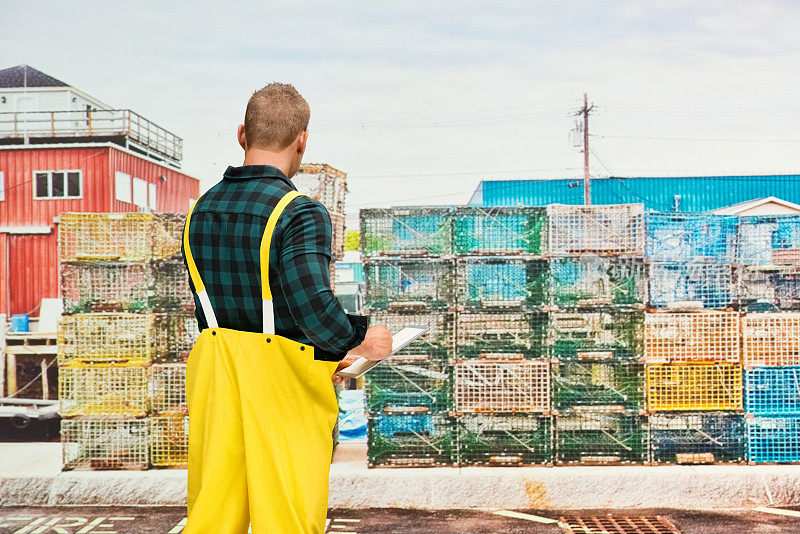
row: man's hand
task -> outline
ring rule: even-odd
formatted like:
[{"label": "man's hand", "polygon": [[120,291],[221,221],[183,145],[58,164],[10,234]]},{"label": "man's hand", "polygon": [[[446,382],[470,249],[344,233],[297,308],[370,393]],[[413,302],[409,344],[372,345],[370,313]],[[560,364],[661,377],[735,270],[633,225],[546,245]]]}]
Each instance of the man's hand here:
[{"label": "man's hand", "polygon": [[353,354],[364,357],[369,360],[381,360],[386,358],[391,354],[392,344],[392,337],[390,332],[385,325],[375,325],[368,328],[364,339],[361,344],[348,351],[348,355]]},{"label": "man's hand", "polygon": [[344,377],[334,374],[349,366],[356,361],[360,357],[357,355],[348,353],[339,363],[333,376],[332,375],[332,380],[334,384],[342,383]]},{"label": "man's hand", "polygon": [[[359,357],[363,357],[369,360],[379,360],[387,358],[391,354],[392,346],[392,336],[388,329],[385,325],[376,325],[367,329],[365,337],[361,344],[348,351],[347,355],[339,362],[336,371],[337,372],[355,362]],[[342,382],[343,377],[334,374],[332,378],[334,384]]]}]

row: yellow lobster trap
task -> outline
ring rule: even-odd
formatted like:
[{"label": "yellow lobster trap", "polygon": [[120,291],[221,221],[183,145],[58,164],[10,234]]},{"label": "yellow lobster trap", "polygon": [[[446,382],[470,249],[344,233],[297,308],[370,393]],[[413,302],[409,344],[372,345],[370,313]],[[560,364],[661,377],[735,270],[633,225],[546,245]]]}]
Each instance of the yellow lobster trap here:
[{"label": "yellow lobster trap", "polygon": [[58,360],[61,365],[75,361],[92,363],[135,360],[141,363],[161,356],[165,348],[159,341],[155,331],[155,314],[115,313],[93,313],[64,316],[59,323],[59,345]]},{"label": "yellow lobster trap", "polygon": [[81,362],[73,362],[59,367],[59,397],[62,417],[67,418],[79,416],[115,416],[144,417],[149,409],[149,366],[138,362],[129,362],[118,364],[85,364]]},{"label": "yellow lobster trap", "polygon": [[743,410],[743,374],[741,365],[728,363],[700,362],[696,363],[660,364],[650,364],[646,366],[647,405],[649,412],[670,411],[717,410]]},{"label": "yellow lobster trap", "polygon": [[155,467],[186,467],[188,460],[188,439],[189,423],[187,415],[171,414],[149,417],[149,438],[150,464]]}]

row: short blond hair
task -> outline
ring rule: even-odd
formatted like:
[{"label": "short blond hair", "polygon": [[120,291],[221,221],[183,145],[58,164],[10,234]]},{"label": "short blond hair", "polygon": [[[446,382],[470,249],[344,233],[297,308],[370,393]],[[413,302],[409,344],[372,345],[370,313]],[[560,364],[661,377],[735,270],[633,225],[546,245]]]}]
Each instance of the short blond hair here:
[{"label": "short blond hair", "polygon": [[299,134],[308,128],[310,117],[310,108],[307,102],[291,84],[273,82],[254,92],[247,104],[244,123],[245,134],[248,147],[260,148],[270,150],[282,150],[286,148],[296,139]]}]

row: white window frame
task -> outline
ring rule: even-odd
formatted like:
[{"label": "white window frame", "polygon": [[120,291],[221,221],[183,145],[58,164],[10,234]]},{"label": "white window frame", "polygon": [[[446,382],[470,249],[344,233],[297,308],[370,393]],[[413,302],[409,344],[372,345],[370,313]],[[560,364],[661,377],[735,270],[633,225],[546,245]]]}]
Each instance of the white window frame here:
[{"label": "white window frame", "polygon": [[[133,177],[132,180],[132,192],[133,194],[132,199],[135,206],[146,209],[148,208],[147,196],[148,192],[147,181],[141,178]],[[139,187],[139,192],[137,196],[137,184]]]},{"label": "white window frame", "polygon": [[[122,202],[131,204],[133,200],[132,197],[132,182],[131,175],[120,171],[115,171],[115,200]],[[124,199],[121,194],[121,192],[125,192],[127,189],[127,194]],[[121,184],[121,181],[125,181],[127,184]]]},{"label": "white window frame", "polygon": [[[79,200],[83,198],[84,187],[83,172],[81,169],[54,169],[50,170],[38,170],[32,171],[33,195],[34,200]],[[65,195],[58,197],[52,197],[52,173],[64,173],[66,178],[67,173],[78,172],[79,177],[80,195],[76,196],[70,196],[66,194],[67,192],[68,186],[65,182]],[[48,196],[38,196],[37,193],[38,186],[37,179],[37,174],[41,173],[48,173]]]},{"label": "white window frame", "polygon": [[0,171],[0,201],[4,201],[5,199],[5,178],[4,171]]},{"label": "white window frame", "polygon": [[148,182],[148,206],[153,212],[157,211],[157,184]]}]

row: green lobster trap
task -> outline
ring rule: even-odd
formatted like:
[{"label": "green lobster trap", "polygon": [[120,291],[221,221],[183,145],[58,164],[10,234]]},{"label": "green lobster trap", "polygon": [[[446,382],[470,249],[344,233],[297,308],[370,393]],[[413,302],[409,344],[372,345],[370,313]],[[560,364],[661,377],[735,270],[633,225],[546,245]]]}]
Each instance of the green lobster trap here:
[{"label": "green lobster trap", "polygon": [[600,464],[645,463],[648,455],[647,439],[644,423],[644,417],[619,413],[599,412],[586,411],[555,417],[556,447],[556,463],[560,465],[573,464],[595,465]]},{"label": "green lobster trap", "polygon": [[367,454],[369,467],[416,467],[449,466],[456,462],[456,441],[452,417],[442,414],[419,413],[419,414],[385,415],[371,417],[368,421],[368,445]]},{"label": "green lobster trap", "polygon": [[431,258],[411,259],[402,259],[389,258],[370,260],[364,264],[366,286],[365,303],[368,308],[375,309],[405,310],[448,309],[454,305],[454,265],[452,260]]},{"label": "green lobster trap", "polygon": [[587,362],[566,361],[553,363],[554,409],[560,412],[590,409],[594,411],[606,411],[613,412],[632,411],[637,413],[645,408],[645,386],[644,365],[632,362]]},{"label": "green lobster trap", "polygon": [[545,340],[547,332],[547,314],[530,311],[471,310],[458,312],[456,316],[456,354],[460,359],[479,358],[524,359],[541,358],[546,356]]},{"label": "green lobster trap", "polygon": [[593,255],[576,256],[551,259],[549,267],[549,303],[560,308],[621,307],[634,307],[643,308],[646,301],[646,291],[644,263],[642,258],[616,257],[609,258]]},{"label": "green lobster trap", "polygon": [[453,221],[453,245],[454,253],[467,255],[506,254],[519,254],[542,255],[546,244],[546,209],[542,207],[460,207],[455,210]]},{"label": "green lobster trap", "polygon": [[494,308],[534,308],[545,304],[548,284],[548,266],[547,261],[510,256],[492,256],[490,257],[459,257],[456,263],[456,301],[460,307],[483,309]]},{"label": "green lobster trap", "polygon": [[404,348],[392,358],[399,356],[416,357],[445,362],[453,352],[455,340],[455,317],[453,313],[439,310],[427,311],[399,311],[371,310],[369,316],[371,325],[380,324],[386,325],[391,332],[396,332],[407,326],[421,326],[429,328],[424,334]]},{"label": "green lobster trap", "polygon": [[552,358],[566,360],[633,360],[639,358],[642,352],[642,327],[645,313],[636,311],[607,310],[576,313],[572,312],[556,312],[549,314],[547,341]]},{"label": "green lobster trap", "polygon": [[447,411],[451,406],[451,380],[449,368],[443,364],[412,356],[393,356],[391,360],[374,367],[365,377],[366,403],[366,411],[373,414],[433,413]]},{"label": "green lobster trap", "polygon": [[547,465],[553,463],[552,430],[552,418],[533,414],[515,415],[481,414],[463,414],[456,419],[458,446],[458,463],[463,466],[474,465],[497,466]]},{"label": "green lobster trap", "polygon": [[361,253],[368,257],[379,255],[424,256],[435,256],[452,254],[452,207],[412,207],[410,208],[364,209],[360,210],[361,244]]}]

